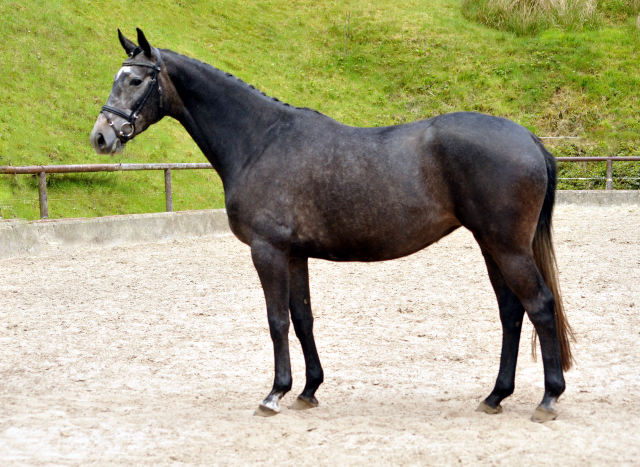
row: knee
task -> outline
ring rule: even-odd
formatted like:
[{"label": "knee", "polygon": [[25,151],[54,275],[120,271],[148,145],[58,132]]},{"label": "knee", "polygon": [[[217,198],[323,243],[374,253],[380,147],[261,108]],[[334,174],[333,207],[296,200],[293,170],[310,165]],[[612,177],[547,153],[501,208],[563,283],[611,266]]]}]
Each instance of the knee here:
[{"label": "knee", "polygon": [[281,319],[283,318],[269,316],[268,320],[269,328],[272,339],[277,339],[287,335],[289,331],[290,326],[289,319]]}]

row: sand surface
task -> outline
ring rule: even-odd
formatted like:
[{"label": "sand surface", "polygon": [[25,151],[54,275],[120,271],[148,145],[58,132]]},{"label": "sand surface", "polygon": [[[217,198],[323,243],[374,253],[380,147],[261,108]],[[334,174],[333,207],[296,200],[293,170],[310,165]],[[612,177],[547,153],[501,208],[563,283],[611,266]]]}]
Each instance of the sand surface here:
[{"label": "sand surface", "polygon": [[[543,394],[542,362],[532,362],[529,343],[531,324],[525,323],[514,396],[504,401],[504,413],[492,416],[475,412],[476,405],[491,391],[498,369],[501,333],[497,306],[479,250],[469,232],[461,229],[431,247],[411,257],[385,263],[365,264],[310,261],[316,339],[326,378],[317,395],[321,406],[309,411],[284,410],[279,416],[264,419],[251,415],[272,386],[273,357],[262,293],[247,247],[232,237],[211,237],[185,241],[78,250],[75,254],[0,260],[0,465],[155,465],[528,465],[571,466],[640,465],[640,208],[590,208],[566,206],[556,209],[555,237],[564,302],[577,336],[577,366],[566,374],[567,391],[558,403],[559,419],[542,425],[528,421]],[[294,390],[282,402],[287,407],[304,386],[304,367],[300,346],[291,331]]]}]

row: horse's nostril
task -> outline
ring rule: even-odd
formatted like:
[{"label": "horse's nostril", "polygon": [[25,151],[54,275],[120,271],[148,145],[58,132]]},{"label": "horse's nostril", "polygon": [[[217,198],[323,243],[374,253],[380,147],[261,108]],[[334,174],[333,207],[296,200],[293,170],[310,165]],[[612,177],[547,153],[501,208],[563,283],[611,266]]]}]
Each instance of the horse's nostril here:
[{"label": "horse's nostril", "polygon": [[98,134],[97,139],[97,143],[99,148],[101,149],[105,149],[106,145],[106,142],[104,137],[102,134]]}]

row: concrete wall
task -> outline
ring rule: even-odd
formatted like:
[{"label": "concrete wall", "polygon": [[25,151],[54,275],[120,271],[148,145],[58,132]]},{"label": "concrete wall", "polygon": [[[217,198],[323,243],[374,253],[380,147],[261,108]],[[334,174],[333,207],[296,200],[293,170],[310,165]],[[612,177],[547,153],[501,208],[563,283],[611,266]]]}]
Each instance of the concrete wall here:
[{"label": "concrete wall", "polygon": [[89,218],[32,221],[10,220],[0,221],[0,259],[22,256],[62,253],[89,246],[113,246],[121,244],[151,242],[200,237],[210,235],[231,235],[225,210],[203,210],[166,213],[143,214]]},{"label": "concrete wall", "polygon": [[614,190],[610,191],[600,190],[561,190],[557,192],[556,205],[565,205],[569,204],[587,206],[597,206],[602,207],[628,205],[636,205],[640,206],[640,190]]},{"label": "concrete wall", "polygon": [[[93,218],[30,221],[10,220],[0,220],[0,259],[33,255],[65,253],[79,248],[95,246],[113,246],[121,244],[151,242],[200,237],[211,235],[231,235],[225,210],[203,210],[166,213],[142,214]],[[601,207],[627,205],[640,205],[640,190],[635,191],[559,191],[557,195],[557,205],[569,204]]]}]

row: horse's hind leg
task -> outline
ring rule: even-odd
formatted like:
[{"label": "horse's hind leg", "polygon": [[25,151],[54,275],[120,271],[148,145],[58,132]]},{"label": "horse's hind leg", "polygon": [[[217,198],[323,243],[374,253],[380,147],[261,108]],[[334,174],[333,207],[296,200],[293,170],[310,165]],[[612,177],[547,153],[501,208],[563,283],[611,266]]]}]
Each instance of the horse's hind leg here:
[{"label": "horse's hind leg", "polygon": [[515,384],[515,376],[522,322],[525,310],[518,298],[507,285],[499,268],[491,256],[483,248],[483,253],[491,282],[497,297],[503,332],[502,343],[502,348],[499,371],[495,386],[491,393],[479,406],[477,411],[493,414],[500,413],[502,409],[500,402],[514,392]]},{"label": "horse's hind leg", "polygon": [[507,285],[516,295],[524,307],[539,336],[543,363],[545,383],[545,392],[541,403],[534,413],[531,420],[541,422],[554,419],[557,414],[554,408],[555,402],[565,389],[565,384],[562,367],[555,317],[555,301],[553,295],[546,285],[535,264],[531,251],[520,252],[490,251],[501,272]]},{"label": "horse's hind leg", "polygon": [[316,347],[313,334],[313,319],[310,300],[308,269],[308,258],[291,258],[289,263],[290,281],[289,306],[292,320],[296,334],[301,344],[305,360],[306,370],[306,383],[304,389],[292,406],[295,409],[306,409],[319,406],[315,396],[315,392],[323,381],[323,373]]}]

